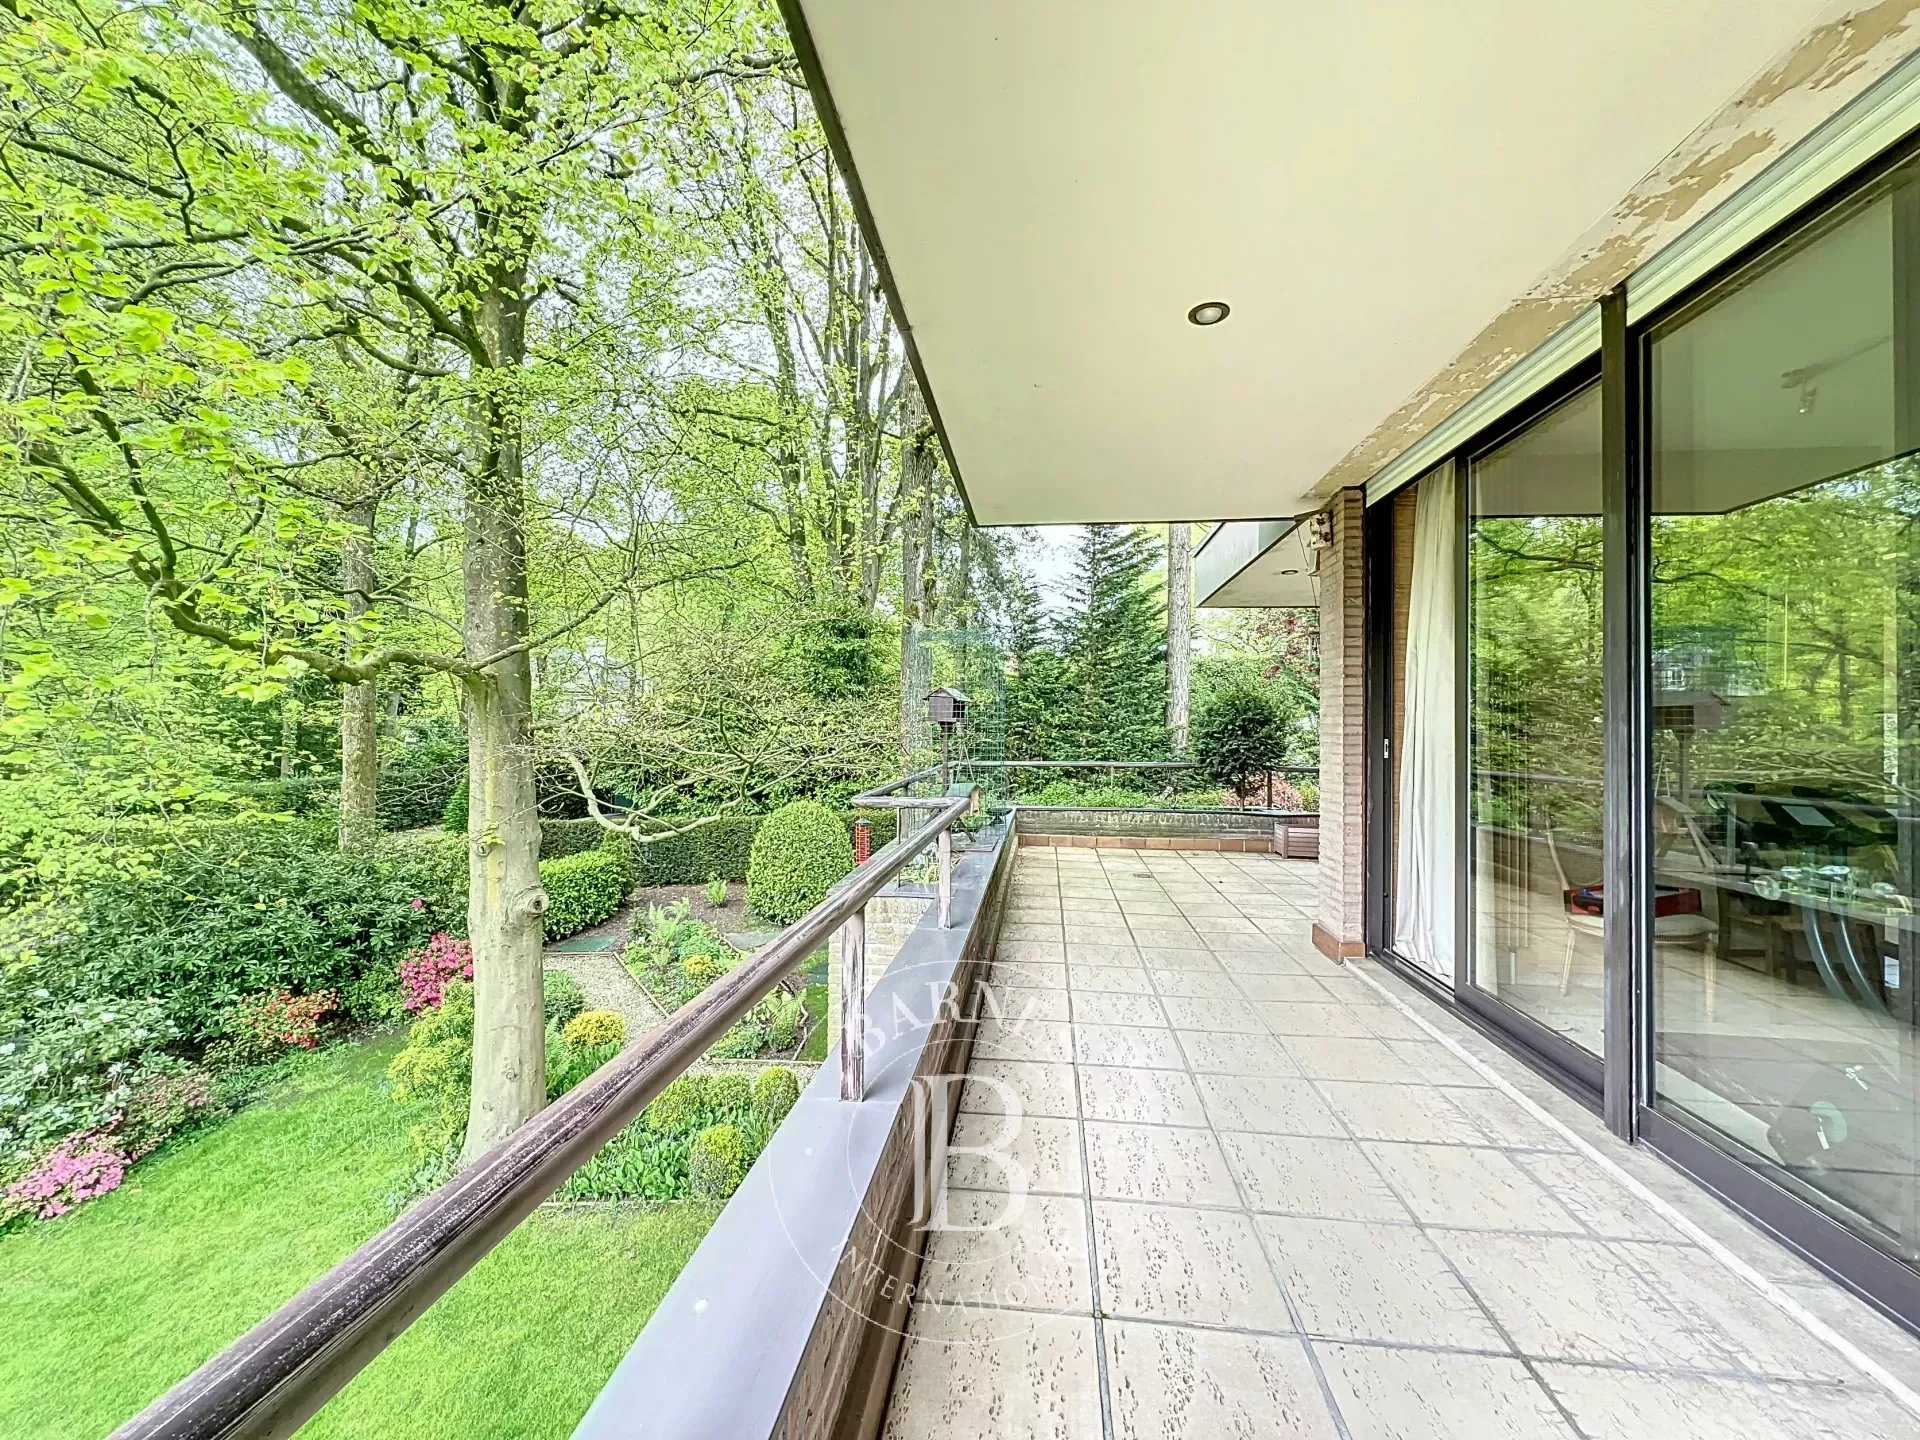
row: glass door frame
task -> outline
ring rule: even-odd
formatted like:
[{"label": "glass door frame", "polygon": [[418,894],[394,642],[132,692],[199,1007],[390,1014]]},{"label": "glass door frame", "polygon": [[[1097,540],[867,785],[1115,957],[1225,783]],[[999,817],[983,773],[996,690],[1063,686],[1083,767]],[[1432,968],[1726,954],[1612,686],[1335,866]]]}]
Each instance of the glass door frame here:
[{"label": "glass door frame", "polygon": [[[1444,462],[1454,467],[1460,522],[1456,561],[1455,972],[1451,987],[1411,965],[1392,948],[1394,846],[1391,741],[1394,644],[1393,506],[1389,496],[1367,506],[1365,519],[1366,937],[1368,950],[1599,1112],[1613,1132],[1629,1143],[1643,1144],[1752,1222],[1893,1319],[1920,1334],[1920,1271],[1812,1206],[1675,1115],[1655,1109],[1653,944],[1652,523],[1650,336],[1655,327],[1688,309],[1920,151],[1916,135],[1864,167],[1648,314],[1630,317],[1626,285],[1600,299],[1600,353],[1475,434]],[[1594,381],[1597,369],[1602,404],[1603,698],[1605,732],[1603,872],[1606,895],[1603,959],[1604,1055],[1596,1057],[1470,983],[1467,518],[1469,462]],[[1896,252],[1920,268],[1920,201],[1896,230]],[[1898,422],[1920,442],[1919,384]],[[1907,362],[1920,375],[1920,322],[1914,323]],[[1902,301],[1920,315],[1920,293],[1902,291]]]}]

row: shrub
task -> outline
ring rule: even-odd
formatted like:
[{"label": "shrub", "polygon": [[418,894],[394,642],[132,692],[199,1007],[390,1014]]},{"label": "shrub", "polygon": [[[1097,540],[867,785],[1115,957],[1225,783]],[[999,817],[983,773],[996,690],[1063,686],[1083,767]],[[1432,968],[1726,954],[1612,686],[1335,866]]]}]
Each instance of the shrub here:
[{"label": "shrub", "polygon": [[624,1044],[627,1032],[624,1018],[619,1012],[606,1009],[584,1010],[564,1026],[562,1033],[564,1041],[570,1046],[582,1049]]},{"label": "shrub", "polygon": [[605,841],[618,833],[610,830],[592,818],[574,819],[541,819],[540,824],[540,859],[550,860],[602,847]]},{"label": "shrub", "polygon": [[381,969],[373,969],[341,987],[341,1008],[348,1017],[359,1023],[375,1024],[398,1020],[405,1012],[403,991],[397,974]]},{"label": "shrub", "polygon": [[685,1075],[670,1082],[646,1108],[644,1116],[650,1126],[661,1134],[677,1134],[689,1129],[706,1111],[707,1099],[703,1076]]},{"label": "shrub", "polygon": [[763,1000],[768,1042],[774,1050],[790,1051],[797,1045],[806,1014],[800,995],[779,991]]},{"label": "shrub", "polygon": [[763,817],[750,815],[732,815],[719,818],[684,833],[636,847],[637,882],[648,886],[702,884],[716,876],[734,881],[746,879],[751,847]]},{"label": "shrub", "polygon": [[33,985],[34,967],[31,963],[0,972],[0,1065],[0,1174],[24,1166],[63,1138],[107,1128],[147,1073],[162,1063],[162,1049],[177,1033],[160,1003],[152,1000],[77,999],[54,1005],[40,999],[41,988]]},{"label": "shrub", "polygon": [[577,982],[565,971],[550,969],[543,972],[543,1010],[546,1023],[563,1027],[585,1008],[585,997]]},{"label": "shrub", "polygon": [[547,938],[551,940],[568,937],[614,915],[629,890],[627,869],[618,856],[597,848],[540,864],[541,882],[547,894],[549,905],[544,921]]},{"label": "shrub", "polygon": [[693,994],[699,994],[725,973],[719,958],[703,951],[698,951],[686,956],[679,964],[687,989]]},{"label": "shrub", "polygon": [[846,827],[831,811],[816,802],[803,800],[789,803],[767,819],[753,841],[747,877],[749,907],[768,918],[785,922],[797,919],[820,902],[829,888],[854,869],[852,848]]},{"label": "shrub", "polygon": [[740,1112],[748,1109],[752,1104],[751,1083],[746,1076],[731,1071],[707,1076],[705,1080],[705,1099],[708,1110],[718,1112]]},{"label": "shrub", "polygon": [[446,984],[456,980],[472,981],[473,975],[473,954],[470,942],[441,932],[435,934],[424,947],[409,952],[400,963],[399,972],[405,1010],[414,1013],[440,1005]]},{"label": "shrub", "polygon": [[26,1213],[42,1219],[55,1218],[87,1200],[110,1192],[120,1186],[132,1159],[119,1149],[111,1135],[95,1132],[82,1132],[69,1136],[4,1190],[4,1202],[0,1204],[0,1219]]},{"label": "shrub", "polygon": [[623,1130],[567,1181],[559,1194],[567,1200],[626,1200],[665,1201],[687,1198],[692,1140],[685,1136],[656,1134],[644,1121],[636,1121]]},{"label": "shrub", "polygon": [[469,789],[467,781],[463,776],[448,794],[440,815],[442,827],[451,832],[465,833],[468,827],[469,811]]},{"label": "shrub", "polygon": [[338,996],[332,990],[297,996],[283,988],[239,998],[229,1011],[220,1049],[221,1058],[245,1064],[269,1059],[289,1049],[312,1049],[318,1047],[323,1020],[338,1009]]},{"label": "shrub", "polygon": [[716,875],[709,879],[705,887],[704,896],[710,906],[720,908],[726,905],[728,897],[728,881],[723,877]]},{"label": "shrub", "polygon": [[1286,762],[1295,718],[1268,694],[1252,688],[1242,687],[1223,691],[1211,698],[1194,722],[1192,740],[1195,759],[1202,773],[1244,798],[1255,779]]},{"label": "shrub", "polygon": [[726,1199],[736,1191],[743,1180],[751,1158],[740,1130],[732,1124],[720,1124],[705,1129],[694,1139],[689,1162],[689,1186],[692,1193],[703,1198]]},{"label": "shrub", "polygon": [[563,1095],[585,1080],[619,1052],[620,1045],[618,1041],[583,1045],[571,1043],[549,1029],[546,1059],[546,1094],[549,1101]]},{"label": "shrub", "polygon": [[759,1072],[752,1083],[752,1102],[755,1110],[776,1125],[796,1105],[800,1090],[798,1079],[791,1070],[780,1066],[771,1066]]},{"label": "shrub", "polygon": [[113,1132],[117,1144],[134,1160],[149,1154],[172,1135],[194,1123],[214,1107],[214,1091],[211,1073],[205,1070],[176,1064],[148,1072],[133,1088]]},{"label": "shrub", "polygon": [[391,1061],[388,1071],[395,1099],[418,1111],[411,1134],[423,1160],[443,1155],[456,1146],[464,1133],[471,1082],[474,1013],[472,984],[457,980],[445,986],[440,1006],[424,1011],[409,1030],[407,1046]]},{"label": "shrub", "polygon": [[[45,944],[38,963],[46,996],[25,1005],[22,1017],[31,1029],[46,1023],[39,1013],[73,1002],[127,1004],[121,997],[154,997],[184,1041],[201,1042],[214,1038],[236,999],[281,988],[298,995],[340,990],[370,970],[395,971],[400,957],[439,929],[464,930],[464,847],[460,847],[459,892],[447,894],[445,857],[409,845],[340,850],[332,826],[309,821],[256,823],[208,826],[134,871],[99,875],[77,894],[59,934]],[[0,1000],[0,1036],[8,1032],[12,1007]]]}]

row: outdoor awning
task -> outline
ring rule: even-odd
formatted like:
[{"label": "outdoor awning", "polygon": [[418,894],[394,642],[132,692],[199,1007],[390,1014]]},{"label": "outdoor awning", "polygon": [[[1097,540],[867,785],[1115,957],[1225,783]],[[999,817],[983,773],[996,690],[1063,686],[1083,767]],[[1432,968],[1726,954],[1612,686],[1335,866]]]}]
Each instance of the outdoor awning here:
[{"label": "outdoor awning", "polygon": [[[1293,5],[1247,0],[1176,6],[1145,0],[785,0],[798,45],[854,183],[970,506],[981,524],[1282,518],[1305,512],[1335,484],[1357,484],[1844,101],[1867,49],[1906,23],[1871,19],[1888,8],[1794,0],[1463,0],[1454,4]],[[1196,303],[1230,304],[1226,321],[1203,329],[1186,318]]]}]

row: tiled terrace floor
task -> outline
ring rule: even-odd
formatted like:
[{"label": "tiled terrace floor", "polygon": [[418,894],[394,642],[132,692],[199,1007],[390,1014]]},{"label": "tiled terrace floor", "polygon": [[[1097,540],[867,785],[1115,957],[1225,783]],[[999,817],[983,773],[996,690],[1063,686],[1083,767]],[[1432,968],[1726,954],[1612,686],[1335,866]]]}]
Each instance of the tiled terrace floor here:
[{"label": "tiled terrace floor", "polygon": [[[1370,965],[1333,965],[1308,944],[1313,867],[1261,856],[1032,848],[1020,851],[994,976],[1007,1015],[984,1026],[954,1145],[995,1146],[1025,1172],[1026,1196],[998,1158],[961,1152],[950,1156],[950,1223],[1000,1226],[934,1236],[887,1420],[891,1440],[1292,1436],[1350,1440],[1640,1440],[1920,1437],[1920,1415],[1807,1325],[1823,1326],[1899,1383],[1920,1383],[1920,1344],[1799,1262],[1435,1007]],[[1755,1286],[1716,1255],[1753,1267]]]}]

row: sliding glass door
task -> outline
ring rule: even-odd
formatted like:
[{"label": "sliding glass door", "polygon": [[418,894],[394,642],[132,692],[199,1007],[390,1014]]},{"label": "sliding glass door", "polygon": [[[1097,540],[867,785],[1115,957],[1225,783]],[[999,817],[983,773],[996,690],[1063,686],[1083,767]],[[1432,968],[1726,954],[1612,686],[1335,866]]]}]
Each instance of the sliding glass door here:
[{"label": "sliding glass door", "polygon": [[1897,173],[1654,330],[1649,344],[1653,490],[1651,631],[1653,748],[1655,1106],[1895,1255],[1920,1259],[1920,919],[1920,456],[1919,232],[1913,183]]},{"label": "sliding glass door", "polygon": [[1465,546],[1468,979],[1473,987],[1593,1056],[1601,1053],[1604,888],[1601,884],[1603,749],[1600,395],[1591,385],[1469,462]]}]

